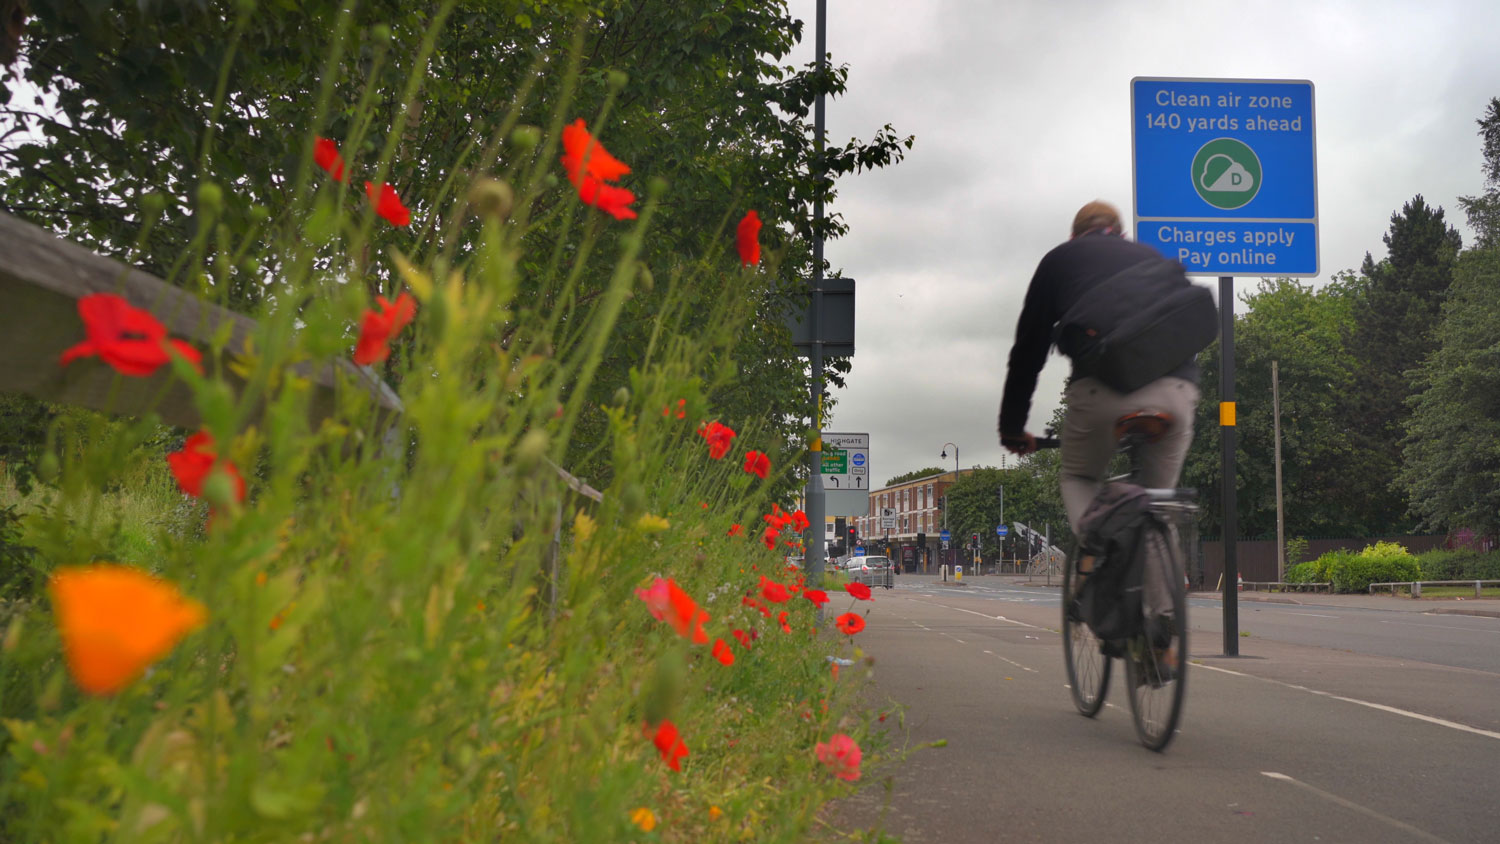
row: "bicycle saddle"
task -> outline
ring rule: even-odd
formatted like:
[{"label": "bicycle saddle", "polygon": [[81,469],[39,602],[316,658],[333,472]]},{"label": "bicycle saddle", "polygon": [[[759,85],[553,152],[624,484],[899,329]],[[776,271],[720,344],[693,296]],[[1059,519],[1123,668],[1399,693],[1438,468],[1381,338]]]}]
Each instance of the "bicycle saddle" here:
[{"label": "bicycle saddle", "polygon": [[1173,420],[1171,415],[1165,412],[1151,409],[1143,409],[1119,417],[1114,424],[1114,436],[1117,441],[1127,436],[1138,436],[1146,443],[1154,443],[1160,440],[1172,426]]}]

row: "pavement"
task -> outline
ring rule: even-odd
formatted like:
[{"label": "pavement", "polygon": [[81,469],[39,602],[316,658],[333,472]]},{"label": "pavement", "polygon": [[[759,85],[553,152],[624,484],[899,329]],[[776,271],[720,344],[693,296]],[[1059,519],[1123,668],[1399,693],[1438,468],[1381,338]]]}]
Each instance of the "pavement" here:
[{"label": "pavement", "polygon": [[[1480,616],[1500,618],[1500,598],[1448,597],[1426,597],[1418,599],[1387,594],[1349,594],[1302,592],[1280,593],[1249,591],[1237,592],[1237,599],[1243,603],[1271,603],[1310,606],[1373,609],[1406,612]],[[898,576],[897,582],[922,580],[931,581],[932,585],[962,589],[969,585],[1003,584],[1007,586],[1058,587],[1058,578],[1053,578],[1051,582],[1028,575],[966,575],[962,581],[942,581],[938,575],[917,573]],[[1189,594],[1190,599],[1220,600],[1223,594],[1215,591],[1196,591]]]}]

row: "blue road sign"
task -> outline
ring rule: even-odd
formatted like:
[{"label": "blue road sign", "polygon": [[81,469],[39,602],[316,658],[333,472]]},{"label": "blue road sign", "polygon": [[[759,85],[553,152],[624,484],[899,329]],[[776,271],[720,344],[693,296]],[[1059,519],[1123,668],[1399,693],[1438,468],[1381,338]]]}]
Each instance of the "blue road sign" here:
[{"label": "blue road sign", "polygon": [[852,465],[858,467],[864,466],[866,462],[865,454],[856,452],[852,455],[851,460]]},{"label": "blue road sign", "polygon": [[1134,226],[1136,239],[1183,263],[1190,274],[1216,276],[1314,276],[1319,270],[1313,85],[1310,81],[1164,78],[1137,77],[1131,83],[1134,178]]},{"label": "blue road sign", "polygon": [[948,542],[952,539],[950,533],[947,529],[943,529],[940,534],[940,540],[944,542]]},{"label": "blue road sign", "polygon": [[996,527],[996,532],[998,536],[1003,538],[1008,535],[1008,527],[1003,524]]}]

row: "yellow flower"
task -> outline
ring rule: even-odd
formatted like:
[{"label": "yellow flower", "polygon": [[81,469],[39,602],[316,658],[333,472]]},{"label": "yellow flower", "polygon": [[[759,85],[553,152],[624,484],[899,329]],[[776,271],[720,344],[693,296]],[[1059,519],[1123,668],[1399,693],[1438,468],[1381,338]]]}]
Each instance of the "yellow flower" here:
[{"label": "yellow flower", "polygon": [[644,832],[650,832],[655,828],[657,820],[655,814],[648,808],[644,807],[640,807],[630,812],[630,820]]},{"label": "yellow flower", "polygon": [[592,518],[586,514],[580,511],[575,518],[574,530],[580,541],[587,542],[594,533],[596,528],[596,524]]},{"label": "yellow flower", "polygon": [[716,821],[722,816],[723,812],[717,805],[711,805],[709,809],[709,814],[710,820]]},{"label": "yellow flower", "polygon": [[115,694],[141,675],[149,665],[169,653],[182,637],[206,623],[207,611],[200,603],[182,595],[174,585],[130,566],[104,565],[58,569],[48,584],[70,672],[81,689],[95,695]]},{"label": "yellow flower", "polygon": [[645,514],[638,519],[636,527],[645,533],[655,533],[665,531],[670,527],[670,523],[665,518],[649,514]]}]

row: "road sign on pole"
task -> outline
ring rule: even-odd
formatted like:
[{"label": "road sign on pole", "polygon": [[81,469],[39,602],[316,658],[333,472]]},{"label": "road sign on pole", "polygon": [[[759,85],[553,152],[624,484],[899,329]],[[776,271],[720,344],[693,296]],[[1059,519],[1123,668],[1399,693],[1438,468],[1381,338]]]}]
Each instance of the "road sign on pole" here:
[{"label": "road sign on pole", "polygon": [[1007,526],[1003,524],[996,526],[996,532],[998,536],[1003,538],[1007,536],[1009,531]]},{"label": "road sign on pole", "polygon": [[1315,276],[1319,270],[1313,84],[1305,80],[1264,80],[1139,77],[1131,81],[1135,236],[1182,263],[1190,274],[1214,276]]}]

